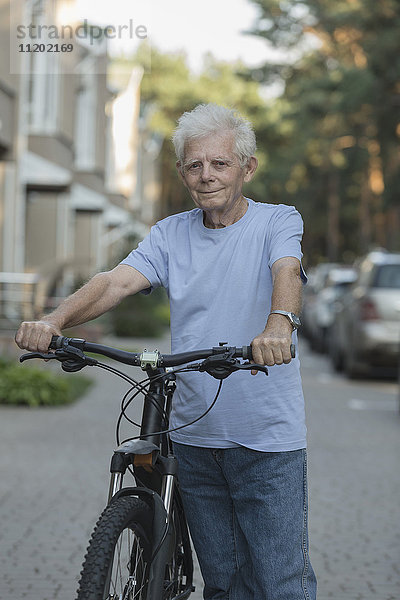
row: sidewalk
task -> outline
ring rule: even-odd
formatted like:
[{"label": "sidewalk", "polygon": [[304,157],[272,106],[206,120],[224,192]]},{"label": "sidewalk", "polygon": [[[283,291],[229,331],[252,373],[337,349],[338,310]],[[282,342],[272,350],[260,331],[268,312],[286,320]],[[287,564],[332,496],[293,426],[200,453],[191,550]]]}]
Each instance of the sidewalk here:
[{"label": "sidewalk", "polygon": [[[1,556],[0,561],[0,575],[2,582],[2,598],[46,600],[73,600],[87,543],[96,521],[106,502],[109,478],[109,461],[115,446],[115,426],[121,398],[128,388],[125,382],[99,369],[84,371],[96,381],[86,397],[69,407],[32,409],[0,407],[0,517],[2,525],[0,529]],[[104,343],[115,343],[120,347],[135,350],[158,347],[162,351],[169,352],[169,340],[118,340],[104,339]],[[196,591],[190,598],[200,600],[202,587],[197,574]],[[142,373],[136,370],[132,377],[142,378]],[[129,367],[122,365],[121,370],[129,373]]]}]

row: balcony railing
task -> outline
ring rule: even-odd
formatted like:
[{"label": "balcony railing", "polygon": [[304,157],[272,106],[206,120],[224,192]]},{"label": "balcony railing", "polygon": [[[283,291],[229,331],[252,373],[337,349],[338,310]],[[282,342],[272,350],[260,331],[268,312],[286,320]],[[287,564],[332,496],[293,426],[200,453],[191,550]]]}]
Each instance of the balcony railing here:
[{"label": "balcony railing", "polygon": [[6,329],[15,327],[21,320],[31,320],[37,318],[43,309],[43,305],[44,297],[42,287],[40,284],[41,280],[40,276],[35,273],[16,273],[0,272],[0,328]]}]

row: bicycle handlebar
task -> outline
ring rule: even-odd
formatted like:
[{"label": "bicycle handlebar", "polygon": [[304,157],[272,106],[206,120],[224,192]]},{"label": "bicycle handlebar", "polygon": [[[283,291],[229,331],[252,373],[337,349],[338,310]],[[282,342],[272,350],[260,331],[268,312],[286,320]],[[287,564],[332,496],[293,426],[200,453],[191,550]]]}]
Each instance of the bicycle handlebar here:
[{"label": "bicycle handlebar", "polygon": [[[140,358],[143,353],[134,353],[120,350],[107,346],[89,342],[78,338],[69,338],[62,336],[53,336],[49,349],[60,349],[68,345],[84,350],[88,352],[98,353],[121,362],[135,366],[140,366]],[[211,349],[196,350],[183,353],[171,354],[159,354],[160,361],[157,366],[177,366],[192,361],[204,359],[212,355],[223,354],[228,351],[233,351],[233,357],[252,361],[252,348],[250,345],[239,347],[229,347],[224,343],[220,343],[220,345]],[[292,358],[296,357],[295,345],[291,344],[290,349]]]},{"label": "bicycle handlebar", "polygon": [[[32,353],[20,356],[20,362],[35,358],[39,358],[47,360],[56,359],[62,363],[63,370],[70,372],[78,371],[87,365],[97,365],[98,361],[86,355],[84,351],[103,355],[125,364],[140,367],[144,370],[171,367],[192,363],[197,360],[202,360],[202,363],[196,365],[192,364],[190,368],[201,371],[206,371],[217,379],[221,379],[238,370],[250,370],[262,371],[268,376],[268,370],[266,366],[252,363],[252,346],[233,347],[227,346],[225,342],[220,342],[219,346],[208,349],[197,350],[174,354],[162,354],[155,350],[151,352],[145,350],[140,353],[135,353],[119,350],[115,348],[90,342],[79,338],[69,338],[62,336],[53,336],[49,348],[56,351],[52,354]],[[293,359],[295,356],[295,347],[292,343],[290,350]],[[238,363],[237,358],[248,359],[248,363]]]},{"label": "bicycle handlebar", "polygon": [[69,338],[62,336],[53,336],[51,343],[49,348],[54,350],[66,348],[66,346],[71,346],[80,350],[103,355],[123,363],[135,366],[142,366],[145,361],[152,366],[157,367],[171,367],[181,365],[190,362],[207,358],[216,355],[231,352],[234,358],[242,358],[248,360],[252,360],[252,351],[251,346],[235,347],[229,347],[223,344],[217,347],[209,349],[204,349],[175,354],[161,354],[155,351],[151,352],[134,353],[120,350],[111,347],[90,342],[77,338]]}]

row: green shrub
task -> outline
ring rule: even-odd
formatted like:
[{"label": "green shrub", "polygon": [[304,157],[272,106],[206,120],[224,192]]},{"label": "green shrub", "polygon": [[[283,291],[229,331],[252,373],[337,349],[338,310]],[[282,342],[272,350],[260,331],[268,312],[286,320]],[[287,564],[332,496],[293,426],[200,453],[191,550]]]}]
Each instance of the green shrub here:
[{"label": "green shrub", "polygon": [[12,364],[11,361],[3,356],[0,355],[0,374],[2,370],[3,369],[11,365]]},{"label": "green shrub", "polygon": [[27,367],[14,363],[10,363],[0,360],[0,404],[13,405],[42,406],[64,405],[72,402],[84,393],[91,386],[92,381],[86,377],[79,375],[75,375],[70,377],[61,377],[52,372],[31,367]]},{"label": "green shrub", "polygon": [[112,311],[111,315],[114,334],[120,337],[156,337],[161,335],[169,325],[169,306],[167,297],[165,291],[161,288],[157,288],[152,293],[147,295],[139,294],[126,298],[121,304]]}]

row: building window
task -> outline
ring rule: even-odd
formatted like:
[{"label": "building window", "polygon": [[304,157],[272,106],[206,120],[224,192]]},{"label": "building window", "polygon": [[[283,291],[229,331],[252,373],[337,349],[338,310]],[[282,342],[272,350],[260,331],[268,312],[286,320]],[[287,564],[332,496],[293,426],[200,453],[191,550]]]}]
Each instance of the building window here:
[{"label": "building window", "polygon": [[96,165],[96,128],[97,106],[97,80],[95,72],[94,58],[88,57],[80,63],[79,87],[77,91],[76,108],[76,123],[75,140],[76,146],[75,165],[78,170],[82,170],[89,171],[94,169]]},{"label": "building window", "polygon": [[[57,128],[59,119],[60,105],[60,91],[61,81],[59,63],[59,59],[57,53],[45,52],[33,52],[29,54],[30,61],[28,95],[28,119],[29,133],[44,134],[52,134]],[[37,0],[32,3],[31,19],[31,23],[36,26],[43,25],[48,25],[48,16],[46,12],[46,4],[41,0]],[[46,40],[41,38],[39,41],[46,44]]]},{"label": "building window", "polygon": [[[36,191],[27,191],[26,212],[25,253],[25,265],[28,270],[32,270],[40,268],[53,262],[57,259],[57,225],[58,203],[58,196],[56,192]],[[41,234],[46,230],[46,235]]]}]

